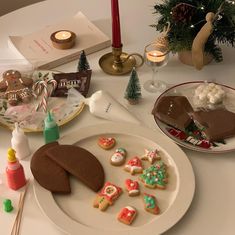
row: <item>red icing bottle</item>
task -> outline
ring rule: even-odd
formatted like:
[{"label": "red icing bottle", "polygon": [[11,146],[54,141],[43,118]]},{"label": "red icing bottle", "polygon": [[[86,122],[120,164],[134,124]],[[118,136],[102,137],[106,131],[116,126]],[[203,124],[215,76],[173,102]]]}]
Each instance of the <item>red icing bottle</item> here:
[{"label": "red icing bottle", "polygon": [[15,156],[15,150],[14,150],[11,148],[8,149],[8,154],[7,159],[8,161],[6,169],[6,175],[7,181],[9,188],[14,189],[12,190],[17,190],[24,186],[26,184],[26,180],[23,167],[22,166],[19,162],[17,158]]}]

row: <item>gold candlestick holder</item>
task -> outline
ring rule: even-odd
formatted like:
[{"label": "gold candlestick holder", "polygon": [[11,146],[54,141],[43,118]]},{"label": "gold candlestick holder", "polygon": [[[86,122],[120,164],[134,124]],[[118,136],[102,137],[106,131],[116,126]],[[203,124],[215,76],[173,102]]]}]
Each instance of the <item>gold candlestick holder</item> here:
[{"label": "gold candlestick holder", "polygon": [[[140,54],[136,53],[128,54],[124,52],[122,52],[122,46],[118,48],[112,47],[112,52],[104,55],[100,58],[99,63],[100,66],[105,73],[113,75],[123,75],[128,73],[131,72],[132,68],[135,67],[139,67],[143,65],[144,61],[143,57]],[[135,57],[139,57],[140,62],[138,64]]]}]

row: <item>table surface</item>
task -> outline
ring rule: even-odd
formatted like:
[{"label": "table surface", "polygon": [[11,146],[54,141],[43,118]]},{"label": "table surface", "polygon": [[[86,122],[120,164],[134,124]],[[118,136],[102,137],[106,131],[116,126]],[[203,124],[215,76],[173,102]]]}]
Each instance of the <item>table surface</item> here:
[{"label": "table surface", "polygon": [[[180,221],[164,234],[171,235],[185,235],[208,234],[219,235],[223,234],[230,235],[235,234],[235,225],[234,221],[235,213],[235,188],[234,184],[235,174],[234,166],[235,162],[234,153],[209,154],[197,152],[182,148],[191,162],[195,173],[196,183],[195,196],[189,209]],[[80,10],[104,32],[111,37],[110,1],[104,0],[95,1],[91,0],[49,0],[17,10],[0,18],[0,61],[13,61],[18,58],[7,48],[7,35],[21,35],[29,33],[48,25],[61,21],[73,15]],[[157,34],[154,28],[148,26],[156,22],[156,16],[152,14],[155,0],[129,0],[119,2],[123,48],[127,53],[136,52],[142,54],[144,46],[154,39]],[[110,76],[102,72],[98,64],[98,60],[104,53],[111,52],[109,48],[87,56],[93,72],[89,94],[101,89],[111,91],[113,96],[130,110],[146,126],[159,132],[151,114],[151,110],[158,94],[149,94],[142,89],[143,98],[140,104],[133,106],[128,105],[123,97],[129,76]],[[192,67],[181,64],[176,57],[172,55],[167,66],[161,69],[160,74],[161,78],[167,82],[173,84],[189,81],[200,80],[216,81],[234,87],[235,83],[234,49],[223,47],[224,61],[218,64],[213,62],[201,71],[197,71]],[[27,235],[48,234],[53,235],[62,233],[46,218],[37,205],[31,185],[25,203],[21,228],[21,234]],[[61,135],[63,136],[82,127],[102,123],[106,121],[92,116],[86,107],[81,114],[61,129]],[[1,127],[0,132],[0,170],[1,178],[5,170],[7,149],[10,145],[11,132]],[[0,234],[10,234],[16,212],[8,214],[0,209]],[[13,199],[13,203],[17,204],[19,193],[7,189],[5,185],[0,184],[0,199],[1,207],[3,198],[8,197]],[[42,134],[28,133],[29,142],[33,152],[44,143]],[[141,84],[151,77],[150,69],[145,65],[138,70]],[[74,61],[56,68],[61,71],[66,72],[76,71],[77,61]],[[33,178],[29,169],[30,157],[22,161],[27,177]]]}]

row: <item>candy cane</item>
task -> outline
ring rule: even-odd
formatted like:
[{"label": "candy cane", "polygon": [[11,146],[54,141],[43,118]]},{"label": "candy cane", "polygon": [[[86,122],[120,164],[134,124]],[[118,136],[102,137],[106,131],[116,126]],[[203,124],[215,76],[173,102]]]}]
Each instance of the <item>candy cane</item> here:
[{"label": "candy cane", "polygon": [[[33,86],[34,95],[37,97],[41,95],[42,93],[42,99],[36,107],[36,111],[38,111],[42,106],[45,113],[46,111],[47,113],[47,106],[48,100],[52,93],[56,88],[57,87],[57,83],[56,80],[52,79],[48,79],[48,74],[47,74],[43,76],[43,80],[38,80]],[[48,85],[52,85],[52,90],[51,88],[49,92]]]},{"label": "candy cane", "polygon": [[43,92],[42,97],[42,99],[36,107],[36,111],[38,111],[42,106],[45,113],[46,111],[47,113],[47,103],[49,95],[49,93],[47,87],[47,83],[44,81],[40,81],[39,84]]},{"label": "candy cane", "polygon": [[51,84],[52,85],[52,89],[50,91],[49,96],[51,96],[51,95],[56,88],[57,86],[57,81],[53,79],[49,79],[51,80],[48,80],[48,84]]}]

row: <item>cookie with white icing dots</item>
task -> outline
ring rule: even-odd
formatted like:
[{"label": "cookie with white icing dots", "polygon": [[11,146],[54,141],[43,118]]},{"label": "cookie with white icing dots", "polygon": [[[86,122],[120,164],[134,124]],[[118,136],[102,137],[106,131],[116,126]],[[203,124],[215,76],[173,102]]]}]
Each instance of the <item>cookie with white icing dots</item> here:
[{"label": "cookie with white icing dots", "polygon": [[116,142],[115,138],[109,137],[100,137],[98,140],[98,145],[102,148],[106,150],[108,150],[114,147],[116,143]]},{"label": "cookie with white icing dots", "polygon": [[109,182],[106,182],[102,189],[97,195],[94,201],[93,205],[95,208],[99,208],[101,211],[105,211],[110,205],[113,205],[114,201],[120,196],[122,192],[122,188],[119,187]]},{"label": "cookie with white icing dots", "polygon": [[116,149],[114,154],[112,155],[110,159],[110,163],[115,166],[120,166],[124,164],[125,162],[127,151],[123,148],[120,148]]},{"label": "cookie with white icing dots", "polygon": [[157,204],[156,197],[150,194],[144,193],[143,198],[144,206],[145,210],[153,214],[159,214],[160,212],[160,210]]},{"label": "cookie with white icing dots", "polygon": [[130,179],[126,179],[125,182],[125,187],[128,193],[128,195],[132,197],[132,196],[136,196],[140,194],[139,185],[138,181],[135,181]]},{"label": "cookie with white icing dots", "polygon": [[158,153],[158,150],[157,149],[153,150],[145,149],[145,153],[141,158],[142,160],[146,160],[150,162],[152,165],[156,160],[160,160],[161,158]]},{"label": "cookie with white icing dots", "polygon": [[132,158],[127,162],[127,163],[124,168],[124,170],[128,171],[129,172],[133,175],[135,174],[142,173],[143,169],[142,163],[140,158],[136,156]]},{"label": "cookie with white icing dots", "polygon": [[119,221],[127,225],[133,224],[132,223],[136,217],[137,213],[137,211],[134,207],[130,206],[125,206],[127,207],[122,208],[118,215],[118,217],[117,217]]},{"label": "cookie with white icing dots", "polygon": [[156,188],[165,189],[168,182],[168,177],[167,168],[166,164],[162,161],[158,161],[155,165],[152,165],[148,168],[143,171],[143,174],[140,175],[139,179],[143,182],[146,187],[151,188]]}]

